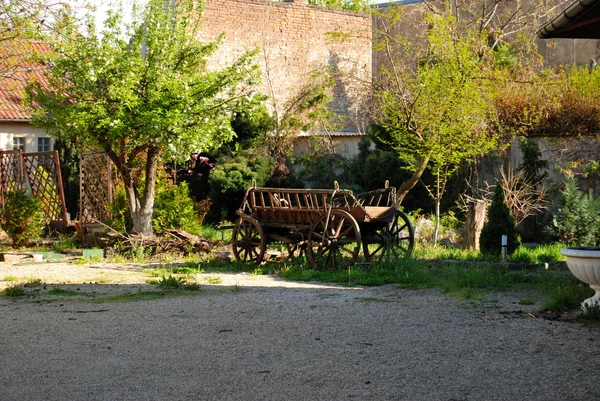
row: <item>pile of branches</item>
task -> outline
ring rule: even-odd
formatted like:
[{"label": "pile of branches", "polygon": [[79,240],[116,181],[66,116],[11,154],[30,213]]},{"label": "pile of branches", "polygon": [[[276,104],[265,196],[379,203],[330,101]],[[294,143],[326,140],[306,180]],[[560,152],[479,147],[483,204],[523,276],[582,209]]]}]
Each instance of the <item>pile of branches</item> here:
[{"label": "pile of branches", "polygon": [[205,253],[210,253],[215,245],[202,238],[183,231],[170,229],[159,233],[152,237],[135,236],[121,237],[112,244],[106,252],[116,254],[135,254],[142,250],[146,256],[152,256],[164,253],[180,253],[184,254]]}]

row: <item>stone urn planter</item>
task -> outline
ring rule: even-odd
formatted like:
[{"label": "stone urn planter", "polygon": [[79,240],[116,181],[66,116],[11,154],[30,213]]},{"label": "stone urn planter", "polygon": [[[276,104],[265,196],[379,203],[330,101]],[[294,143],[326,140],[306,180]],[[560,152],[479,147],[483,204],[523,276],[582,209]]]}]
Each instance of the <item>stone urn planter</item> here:
[{"label": "stone urn planter", "polygon": [[577,278],[590,286],[595,291],[595,295],[583,301],[581,305],[584,310],[594,305],[600,306],[600,247],[569,247],[561,250],[561,252],[567,259],[567,265],[572,274]]}]

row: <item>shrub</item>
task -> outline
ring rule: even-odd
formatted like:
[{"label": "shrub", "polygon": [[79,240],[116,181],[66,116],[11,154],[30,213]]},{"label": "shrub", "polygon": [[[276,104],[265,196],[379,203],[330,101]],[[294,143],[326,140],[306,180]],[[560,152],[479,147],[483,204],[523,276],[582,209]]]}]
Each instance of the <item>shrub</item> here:
[{"label": "shrub", "polygon": [[209,182],[211,190],[210,197],[213,201],[214,207],[219,207],[222,209],[215,211],[218,216],[213,216],[213,220],[227,219],[232,221],[237,219],[236,211],[240,206],[244,196],[245,190],[251,186],[252,180],[256,180],[257,186],[264,186],[270,176],[272,171],[275,166],[273,159],[268,156],[243,151],[232,157],[223,156],[215,166],[209,177]]},{"label": "shrub", "polygon": [[166,229],[180,229],[195,234],[201,234],[201,226],[200,217],[193,201],[189,196],[188,185],[184,182],[174,185],[164,180],[157,180],[156,195],[152,222],[153,230],[158,231],[162,231]]},{"label": "shrub", "polygon": [[576,180],[572,177],[567,176],[564,181],[564,187],[553,212],[553,216],[552,220],[546,228],[548,233],[563,242],[571,246],[576,245],[586,246],[598,244],[600,235],[600,218],[597,213],[600,212],[600,200],[594,198],[591,193],[585,194],[579,189]]},{"label": "shrub", "polygon": [[41,209],[41,202],[36,198],[21,190],[6,193],[5,203],[0,213],[1,226],[11,240],[14,247],[18,247],[27,243],[28,241],[38,239],[42,233],[45,224],[43,220],[44,215]]},{"label": "shrub", "polygon": [[488,219],[483,228],[480,237],[480,244],[482,252],[497,256],[501,255],[501,241],[502,235],[507,235],[507,254],[510,255],[520,246],[520,240],[517,232],[515,223],[505,202],[502,186],[498,184],[496,186],[490,207],[488,211]]}]

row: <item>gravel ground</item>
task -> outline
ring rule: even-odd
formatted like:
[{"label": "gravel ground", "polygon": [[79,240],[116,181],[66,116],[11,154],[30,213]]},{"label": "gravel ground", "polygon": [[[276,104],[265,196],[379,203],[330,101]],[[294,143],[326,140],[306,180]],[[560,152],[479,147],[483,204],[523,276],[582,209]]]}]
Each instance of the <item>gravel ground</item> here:
[{"label": "gravel ground", "polygon": [[[0,281],[8,275],[43,278],[48,283],[65,283],[61,287],[87,291],[88,297],[56,297],[0,298],[0,400],[429,400],[600,400],[600,327],[576,322],[550,320],[539,317],[540,304],[523,306],[517,302],[531,295],[519,293],[489,293],[485,301],[465,302],[433,290],[405,290],[391,286],[350,288],[309,283],[286,282],[271,276],[254,276],[247,274],[211,274],[203,279],[220,284],[203,284],[200,291],[145,301],[113,302],[106,295],[149,289],[134,267],[56,265],[46,264],[19,266],[0,265]],[[78,284],[102,276],[103,284]],[[122,278],[111,283],[112,274]]]}]

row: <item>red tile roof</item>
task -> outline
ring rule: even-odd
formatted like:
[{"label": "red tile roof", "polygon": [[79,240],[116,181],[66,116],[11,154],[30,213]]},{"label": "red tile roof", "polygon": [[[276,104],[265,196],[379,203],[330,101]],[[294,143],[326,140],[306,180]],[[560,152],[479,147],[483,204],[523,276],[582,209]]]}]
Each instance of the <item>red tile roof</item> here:
[{"label": "red tile roof", "polygon": [[25,94],[24,89],[31,80],[35,79],[44,81],[43,74],[47,67],[34,60],[32,56],[50,52],[50,48],[47,44],[39,42],[23,41],[9,41],[0,43],[0,52],[8,55],[0,59],[0,121],[6,120],[15,121],[30,121],[31,113],[21,104]]}]

